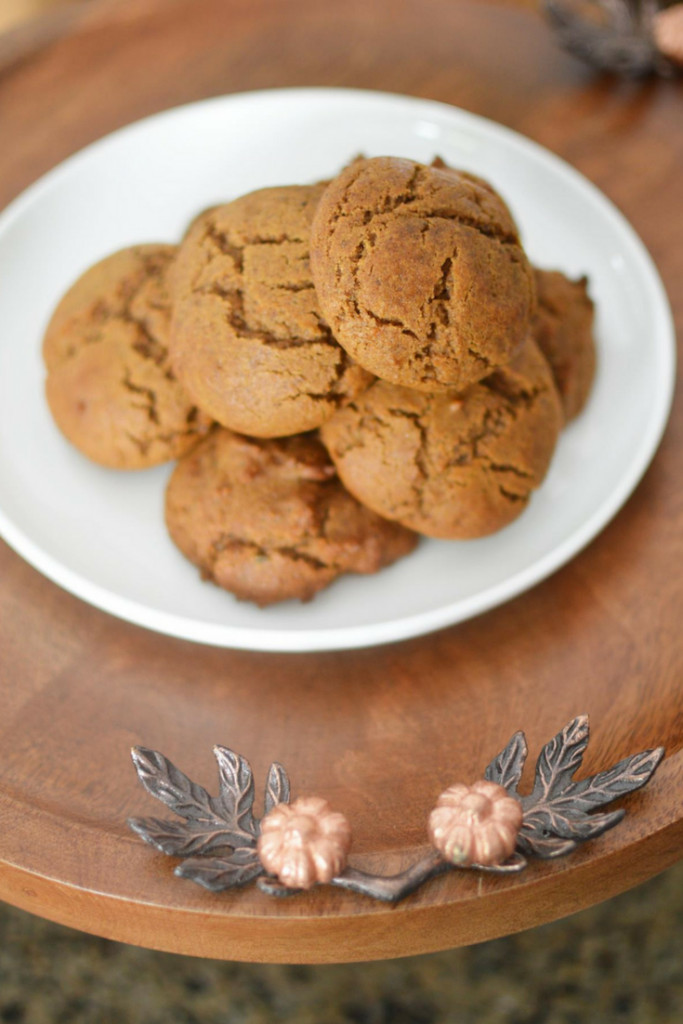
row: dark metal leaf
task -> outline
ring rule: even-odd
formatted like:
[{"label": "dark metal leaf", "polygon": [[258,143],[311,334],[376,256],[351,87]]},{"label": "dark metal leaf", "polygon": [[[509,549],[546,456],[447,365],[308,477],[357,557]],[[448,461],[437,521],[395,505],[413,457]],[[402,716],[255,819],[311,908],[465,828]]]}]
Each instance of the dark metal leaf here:
[{"label": "dark metal leaf", "polygon": [[264,805],[265,809],[264,813],[268,814],[273,807],[280,803],[288,803],[290,796],[290,785],[288,776],[286,771],[281,764],[274,762],[270,767],[266,783]]},{"label": "dark metal leaf", "polygon": [[253,781],[248,763],[225,748],[217,748],[221,783],[221,791],[219,797],[211,797],[203,787],[193,782],[171,762],[160,753],[146,748],[133,748],[132,755],[138,775],[146,790],[183,818],[185,823],[164,822],[158,819],[147,819],[153,822],[148,836],[143,835],[146,819],[142,819],[140,835],[159,849],[176,856],[185,855],[177,851],[189,844],[189,852],[212,851],[219,848],[255,846],[258,829],[251,812],[254,794]]},{"label": "dark metal leaf", "polygon": [[545,8],[550,23],[557,33],[561,43],[566,50],[597,68],[632,76],[643,75],[653,70],[660,70],[658,56],[652,33],[652,18],[657,9],[656,0],[642,0],[639,4],[623,0],[545,0]]},{"label": "dark metal leaf", "polygon": [[557,810],[553,803],[539,808],[525,815],[523,826],[526,834],[540,834],[546,837],[553,835],[562,838],[583,841],[597,836],[615,825],[624,817],[625,812],[622,808],[613,812],[589,816],[581,813],[565,814]]},{"label": "dark metal leaf", "polygon": [[189,820],[210,820],[216,817],[210,796],[204,788],[193,782],[170,761],[159,752],[144,747],[133,747],[132,757],[139,778],[146,790],[177,814]]},{"label": "dark metal leaf", "polygon": [[623,809],[601,814],[589,813],[613,800],[645,785],[656,769],[664,754],[663,747],[646,751],[624,759],[612,768],[578,782],[573,782],[573,775],[581,763],[588,740],[588,721],[586,716],[579,716],[571,722],[543,748],[537,762],[535,784],[531,795],[522,799],[523,821],[517,844],[519,851],[540,857],[556,857],[571,852],[579,842],[596,837],[616,825],[626,813]]},{"label": "dark metal leaf", "polygon": [[257,884],[258,888],[266,895],[282,898],[298,894],[303,890],[284,886],[275,876],[265,875],[258,879]]},{"label": "dark metal leaf", "polygon": [[181,821],[150,817],[140,819],[132,818],[128,819],[128,826],[144,840],[169,856],[185,857],[202,855],[221,850],[225,851],[241,844],[243,840],[241,834],[231,832],[224,827],[218,827],[214,821]]},{"label": "dark metal leaf", "polygon": [[572,783],[554,802],[556,806],[561,806],[566,802],[570,803],[573,809],[585,812],[604,805],[644,786],[650,779],[663,758],[665,751],[662,746],[625,758],[612,768],[581,781]]},{"label": "dark metal leaf", "polygon": [[502,786],[513,796],[518,796],[517,787],[521,777],[528,751],[526,740],[523,732],[518,731],[511,739],[507,745],[487,767],[485,773],[485,778]]},{"label": "dark metal leaf", "polygon": [[254,795],[254,784],[251,769],[247,760],[227,748],[215,745],[214,752],[219,766],[220,793],[217,798],[212,798],[212,804],[217,814],[230,823],[232,827],[255,839],[259,833],[252,814]]},{"label": "dark metal leaf", "polygon": [[588,716],[582,715],[573,720],[544,746],[539,756],[536,766],[536,774],[534,788],[531,795],[522,801],[525,809],[550,799],[557,793],[563,791],[571,782],[573,775],[580,765],[588,742],[589,734]]},{"label": "dark metal leaf", "polygon": [[578,841],[564,839],[557,837],[525,832],[524,824],[517,838],[516,848],[526,856],[533,856],[543,859],[551,859],[565,855],[573,851],[578,845]]},{"label": "dark metal leaf", "polygon": [[214,892],[245,884],[263,873],[264,869],[253,847],[242,847],[234,850],[229,858],[207,858],[199,857],[186,859],[175,870],[176,876],[182,877],[197,883]]}]

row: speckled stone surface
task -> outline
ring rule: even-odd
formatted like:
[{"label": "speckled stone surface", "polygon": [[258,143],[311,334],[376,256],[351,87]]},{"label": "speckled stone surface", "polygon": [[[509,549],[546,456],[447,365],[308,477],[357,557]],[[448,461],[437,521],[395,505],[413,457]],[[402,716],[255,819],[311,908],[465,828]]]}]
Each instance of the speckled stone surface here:
[{"label": "speckled stone surface", "polygon": [[148,951],[84,935],[0,905],[0,1021],[27,1024],[264,1024],[275,1021],[296,1024],[621,1024],[680,1024],[683,1019],[683,863],[632,891],[571,918],[514,936],[450,952],[386,962],[332,966],[277,966],[214,962]]}]

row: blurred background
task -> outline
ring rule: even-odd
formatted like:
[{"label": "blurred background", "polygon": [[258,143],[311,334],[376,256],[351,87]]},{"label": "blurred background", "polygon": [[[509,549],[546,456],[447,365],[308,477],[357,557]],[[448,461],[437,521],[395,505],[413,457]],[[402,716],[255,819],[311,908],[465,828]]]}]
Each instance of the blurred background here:
[{"label": "blurred background", "polygon": [[634,890],[565,920],[514,936],[448,952],[376,963],[326,966],[285,966],[213,962],[140,949],[81,934],[0,904],[0,1021],[47,1024],[257,1024],[278,1021],[288,1024],[624,1024],[679,1024],[683,1019],[683,868],[683,863]]},{"label": "blurred background", "polygon": [[[308,1024],[516,1024],[617,1024],[680,1024],[683,1020],[683,863],[645,884],[607,903],[542,928],[464,949],[383,963],[315,967],[257,965],[204,961],[129,947],[70,930],[0,904],[0,1022],[92,1024],[115,1022],[154,1024],[255,1024],[275,1020]],[[0,34],[75,4],[69,0],[0,0]],[[517,6],[540,7],[534,0],[517,0]]]},{"label": "blurred background", "polygon": [[[96,2],[96,0],[0,0],[0,31],[8,29],[39,15],[52,11],[74,6]],[[502,2],[532,8],[539,6],[539,0],[502,0]],[[285,4],[287,0],[282,0]]]},{"label": "blurred background", "polygon": [[[0,0],[0,30],[5,30],[44,12],[55,8],[67,6],[68,0]],[[81,0],[82,3],[88,0]]]}]

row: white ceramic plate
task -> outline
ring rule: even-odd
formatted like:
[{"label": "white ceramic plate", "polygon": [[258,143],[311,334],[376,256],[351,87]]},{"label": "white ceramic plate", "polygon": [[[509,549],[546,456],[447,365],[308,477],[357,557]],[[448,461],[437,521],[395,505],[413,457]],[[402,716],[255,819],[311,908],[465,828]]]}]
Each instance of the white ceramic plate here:
[{"label": "white ceramic plate", "polygon": [[[43,574],[86,601],[124,619],[168,634],[216,645],[284,651],[355,647],[402,639],[466,619],[523,592],[565,563],[601,530],[631,493],[656,449],[668,415],[674,378],[674,333],[668,303],[655,267],[633,229],[603,195],[568,165],[530,141],[494,123],[442,104],[389,95],[342,90],[281,90],[224,97],[172,110],[125,128],[73,156],[26,191],[0,217],[0,531],[8,543]],[[66,443],[53,426],[44,401],[40,338],[53,306],[70,283],[95,260],[125,245],[150,241],[176,242],[191,217],[201,208],[264,186],[314,181],[332,174],[359,152],[369,155],[402,155],[429,162],[435,155],[489,178],[512,206],[532,262],[576,276],[587,272],[596,306],[599,370],[588,408],[563,434],[548,477],[521,518],[497,535],[472,542],[422,541],[416,553],[372,577],[344,577],[305,606],[293,601],[261,611],[204,582],[171,544],[162,522],[163,494],[170,467],[138,473],[116,473],[90,464]]]}]

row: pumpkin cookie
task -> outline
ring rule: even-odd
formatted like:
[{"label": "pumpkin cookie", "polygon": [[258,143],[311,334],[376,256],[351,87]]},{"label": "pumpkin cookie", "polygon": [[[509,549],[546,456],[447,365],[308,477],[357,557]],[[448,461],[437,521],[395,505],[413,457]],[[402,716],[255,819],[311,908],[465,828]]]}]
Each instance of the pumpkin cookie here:
[{"label": "pumpkin cookie", "polygon": [[47,368],[46,395],[53,418],[63,435],[91,460],[111,468],[140,469],[174,459],[186,452],[209,429],[210,421],[197,409],[176,379],[169,364],[167,347],[170,322],[170,303],[166,280],[176,252],[174,246],[150,244],[129,248],[113,254],[89,269],[66,293],[55,310],[44,337],[43,354]]},{"label": "pumpkin cookie", "polygon": [[198,405],[224,426],[257,437],[285,436],[316,428],[350,397],[354,397],[371,382],[371,376],[354,363],[334,339],[319,310],[309,265],[309,230],[314,211],[325,185],[266,188],[206,212],[195,221],[180,248],[174,280],[175,302],[172,330],[172,359],[176,373]]},{"label": "pumpkin cookie", "polygon": [[522,248],[514,221],[493,188],[472,177],[441,166],[430,167],[402,158],[382,157],[355,161],[330,184],[319,203],[311,230],[311,266],[320,306],[338,341],[360,365],[384,380],[430,392],[448,389],[461,390],[510,361],[527,335],[535,302],[534,275]]},{"label": "pumpkin cookie", "polygon": [[593,332],[594,306],[587,290],[587,277],[573,281],[561,272],[535,269],[538,300],[538,309],[532,327],[533,336],[548,361],[561,397],[566,421],[573,419],[584,407],[593,382],[596,366],[596,353]]},{"label": "pumpkin cookie", "polygon": [[262,606],[290,598],[308,600],[344,572],[373,573],[411,551],[418,540],[412,532],[365,509],[343,488],[321,443],[311,434],[276,440],[262,440],[244,437],[219,427],[177,465],[169,481],[166,496],[166,523],[174,543],[205,577],[239,597]]},{"label": "pumpkin cookie", "polygon": [[542,482],[550,462],[562,421],[560,402],[548,365],[533,341],[528,340],[512,362],[462,393],[450,392],[428,393],[377,381],[359,399],[338,412],[320,431],[345,487],[360,501],[382,515],[428,536],[446,539],[474,538],[495,532],[516,518],[527,505],[532,491]]}]

